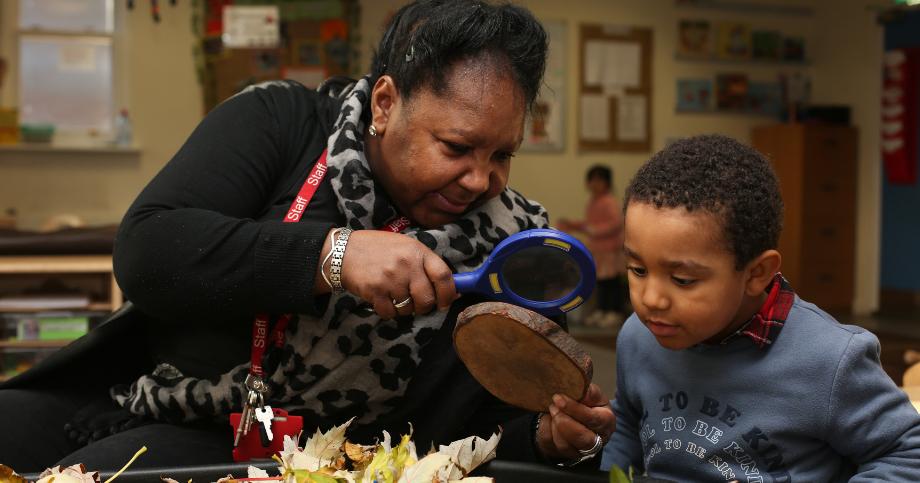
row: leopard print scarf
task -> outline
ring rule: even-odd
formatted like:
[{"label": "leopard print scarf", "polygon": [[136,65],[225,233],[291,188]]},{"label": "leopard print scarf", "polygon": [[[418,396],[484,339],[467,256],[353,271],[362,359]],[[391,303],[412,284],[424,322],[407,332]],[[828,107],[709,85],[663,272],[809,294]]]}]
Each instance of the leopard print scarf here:
[{"label": "leopard print scarf", "polygon": [[[420,362],[420,350],[444,322],[445,312],[382,321],[366,302],[348,293],[331,297],[325,312],[321,318],[305,315],[294,316],[286,330],[286,341],[283,347],[269,352],[265,366],[267,383],[271,389],[266,403],[323,420],[341,422],[356,416],[358,425],[370,423],[393,408],[393,402],[403,395]],[[368,101],[370,89],[369,78],[365,77],[341,94],[344,101],[328,142],[328,176],[347,226],[356,230],[381,227],[399,214],[375,181],[363,152],[363,110]],[[111,394],[116,402],[133,413],[164,421],[185,422],[222,415],[240,409],[244,393],[242,385],[250,365],[247,361],[216,379],[202,379],[184,376],[172,366],[162,364],[150,375],[144,375],[130,385],[112,388]],[[419,240],[442,257],[459,273],[478,268],[495,246],[509,235],[526,229],[547,227],[547,212],[538,204],[507,188],[501,194],[453,223],[434,229],[410,227],[402,232]]]}]

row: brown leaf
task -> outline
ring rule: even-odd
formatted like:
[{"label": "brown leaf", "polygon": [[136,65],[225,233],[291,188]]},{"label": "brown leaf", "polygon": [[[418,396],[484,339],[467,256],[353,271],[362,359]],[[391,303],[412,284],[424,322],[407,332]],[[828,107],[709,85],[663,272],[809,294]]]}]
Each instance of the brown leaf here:
[{"label": "brown leaf", "polygon": [[348,459],[356,463],[361,463],[373,457],[374,450],[374,446],[366,446],[352,443],[346,440],[344,444],[344,449]]},{"label": "brown leaf", "polygon": [[5,465],[0,464],[0,483],[26,483],[26,480],[15,472],[13,469]]}]

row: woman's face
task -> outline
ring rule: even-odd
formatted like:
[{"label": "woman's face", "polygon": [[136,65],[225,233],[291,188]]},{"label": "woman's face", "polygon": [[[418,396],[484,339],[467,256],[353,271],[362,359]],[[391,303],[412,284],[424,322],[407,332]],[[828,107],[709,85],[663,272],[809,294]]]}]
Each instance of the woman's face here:
[{"label": "woman's face", "polygon": [[512,156],[521,143],[525,114],[525,101],[520,89],[507,70],[499,70],[492,62],[473,59],[457,62],[446,75],[446,89],[439,95],[427,87],[420,88],[407,100],[398,93],[391,77],[382,75],[372,90],[372,121],[379,134],[375,137],[366,136],[369,163],[374,174],[401,213],[424,227],[436,227],[456,220],[465,213],[501,193],[507,184]]}]

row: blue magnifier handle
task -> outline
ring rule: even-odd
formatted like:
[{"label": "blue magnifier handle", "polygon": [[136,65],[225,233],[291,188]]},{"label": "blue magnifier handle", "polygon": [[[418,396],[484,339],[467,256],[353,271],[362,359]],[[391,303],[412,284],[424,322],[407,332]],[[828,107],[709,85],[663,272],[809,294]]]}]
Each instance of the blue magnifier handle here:
[{"label": "blue magnifier handle", "polygon": [[454,273],[453,278],[456,290],[459,293],[467,293],[475,291],[476,284],[479,278],[479,273],[476,271],[463,273],[455,274]]}]

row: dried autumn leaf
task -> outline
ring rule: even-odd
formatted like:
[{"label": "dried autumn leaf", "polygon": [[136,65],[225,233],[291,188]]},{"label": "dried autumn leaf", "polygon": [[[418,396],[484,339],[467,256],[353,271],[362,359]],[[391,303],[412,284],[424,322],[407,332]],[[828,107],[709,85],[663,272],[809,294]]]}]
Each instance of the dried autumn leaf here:
[{"label": "dried autumn leaf", "polygon": [[26,483],[26,480],[15,472],[13,469],[5,465],[0,464],[0,483]]},{"label": "dried autumn leaf", "polygon": [[[291,464],[292,469],[303,469],[311,471],[316,471],[324,467],[333,465],[336,459],[343,455],[342,448],[345,442],[345,432],[354,418],[343,424],[334,427],[324,433],[317,428],[316,432],[306,442],[303,449],[292,453]],[[289,448],[285,447],[281,457],[285,461],[285,454]]]},{"label": "dried autumn leaf", "polygon": [[449,446],[440,445],[439,453],[449,456],[453,464],[449,471],[439,473],[444,481],[453,480],[458,480],[465,477],[476,468],[482,464],[496,457],[496,448],[501,436],[501,432],[492,435],[488,441],[477,436],[473,436],[453,442]]},{"label": "dried autumn leaf", "polygon": [[389,433],[385,431],[383,441],[379,443],[372,459],[363,470],[360,478],[363,483],[395,483],[406,468],[414,465],[417,461],[415,446],[411,439],[411,434],[402,436],[398,445],[391,448],[391,441]]},{"label": "dried autumn leaf", "polygon": [[269,478],[270,476],[267,471],[257,467],[250,465],[247,468],[247,478]]},{"label": "dried autumn leaf", "polygon": [[413,465],[405,469],[399,479],[399,483],[426,482],[439,482],[437,474],[444,468],[452,464],[450,457],[448,455],[437,453],[433,453],[424,457]]},{"label": "dried autumn leaf", "polygon": [[36,483],[100,483],[100,478],[98,472],[86,472],[86,468],[81,464],[76,464],[68,467],[57,466],[47,469],[40,474]]},{"label": "dried autumn leaf", "polygon": [[344,450],[347,457],[357,465],[370,461],[373,456],[375,446],[369,445],[367,446],[346,441],[344,445]]}]

